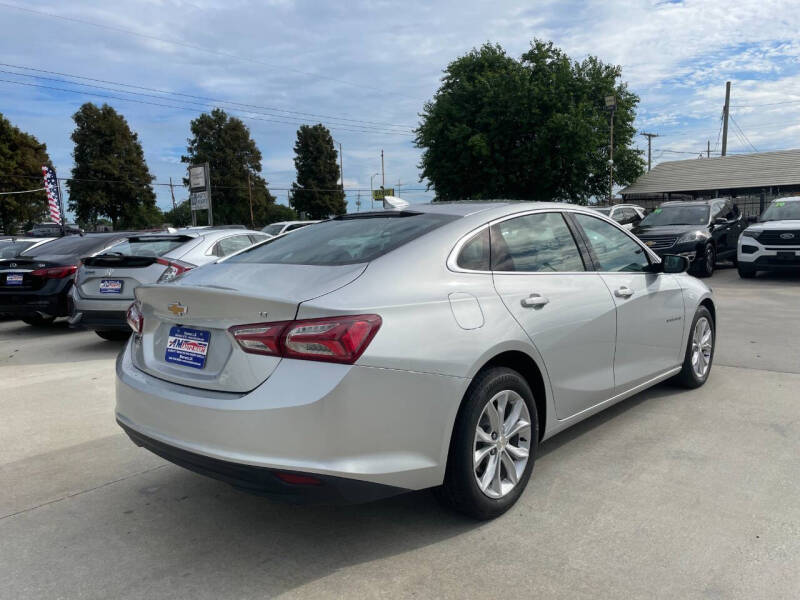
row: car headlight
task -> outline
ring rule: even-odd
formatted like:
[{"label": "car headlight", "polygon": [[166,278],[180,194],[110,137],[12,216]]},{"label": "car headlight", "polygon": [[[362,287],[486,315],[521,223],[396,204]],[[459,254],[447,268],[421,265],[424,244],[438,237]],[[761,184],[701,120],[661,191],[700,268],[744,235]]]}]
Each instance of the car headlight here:
[{"label": "car headlight", "polygon": [[708,235],[701,231],[692,231],[686,233],[679,237],[676,243],[685,243],[698,242],[707,239]]},{"label": "car headlight", "polygon": [[754,230],[746,229],[741,235],[744,237],[749,237],[756,240],[758,239],[762,232],[761,230]]}]

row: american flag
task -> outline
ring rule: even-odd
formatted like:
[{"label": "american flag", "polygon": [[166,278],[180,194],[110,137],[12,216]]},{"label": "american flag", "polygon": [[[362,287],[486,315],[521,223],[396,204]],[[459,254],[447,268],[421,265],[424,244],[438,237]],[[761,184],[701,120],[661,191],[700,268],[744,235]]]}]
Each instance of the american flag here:
[{"label": "american flag", "polygon": [[55,170],[43,164],[42,171],[49,207],[49,214],[52,222],[61,224],[60,199],[60,193]]}]

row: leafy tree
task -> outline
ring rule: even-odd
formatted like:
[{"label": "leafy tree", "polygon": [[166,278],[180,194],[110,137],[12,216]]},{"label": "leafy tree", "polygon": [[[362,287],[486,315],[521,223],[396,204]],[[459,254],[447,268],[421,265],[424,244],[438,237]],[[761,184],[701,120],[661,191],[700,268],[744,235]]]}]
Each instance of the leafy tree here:
[{"label": "leafy tree", "polygon": [[[0,116],[0,192],[12,192],[38,188],[42,187],[42,176],[41,167],[45,165],[52,166],[45,144],[40,143],[35,137],[22,131],[10,123],[1,113]],[[45,191],[22,194],[4,195],[0,196],[0,231],[15,233],[21,226],[30,227],[34,222],[44,220],[47,210],[47,200]]]},{"label": "leafy tree", "polygon": [[425,104],[416,133],[416,145],[424,150],[420,167],[441,200],[465,198],[495,198],[584,201],[593,196],[605,197],[608,193],[608,166],[609,114],[605,109],[605,96],[615,95],[617,99],[614,128],[614,181],[621,185],[628,184],[643,172],[644,161],[639,151],[631,147],[635,132],[633,125],[638,97],[617,81],[621,73],[620,67],[605,64],[594,56],[575,62],[551,43],[535,40],[519,61],[509,56],[500,46],[487,44],[451,62],[433,99]]},{"label": "leafy tree", "polygon": [[92,225],[102,216],[109,217],[115,229],[141,227],[157,224],[162,217],[155,204],[155,195],[151,185],[153,178],[148,169],[137,134],[131,130],[125,118],[105,103],[101,108],[92,103],[86,103],[72,116],[77,126],[71,137],[74,143],[72,179],[67,185],[70,193],[69,206],[75,213],[78,221]]},{"label": "leafy tree", "polygon": [[293,183],[291,203],[294,209],[312,219],[321,219],[346,213],[346,203],[342,192],[339,188],[340,169],[338,163],[338,157],[330,131],[322,123],[313,126],[303,125],[298,129],[296,142],[294,147],[295,155],[294,161],[297,173],[297,181]]},{"label": "leafy tree", "polygon": [[291,207],[276,203],[274,203],[268,207],[266,214],[266,220],[264,221],[264,225],[276,222],[298,220],[298,215]]},{"label": "leafy tree", "polygon": [[[193,137],[188,140],[187,154],[180,159],[187,164],[209,163],[210,167],[212,206],[215,224],[250,224],[250,201],[248,191],[248,173],[252,192],[254,226],[266,223],[269,211],[275,200],[268,189],[266,180],[260,175],[262,155],[245,124],[238,118],[228,116],[223,110],[216,108],[209,113],[205,113],[192,121],[190,126]],[[188,178],[183,181],[188,186]]]},{"label": "leafy tree", "polygon": [[164,221],[174,227],[183,227],[191,225],[191,203],[187,200],[176,205],[176,207],[164,213]]}]

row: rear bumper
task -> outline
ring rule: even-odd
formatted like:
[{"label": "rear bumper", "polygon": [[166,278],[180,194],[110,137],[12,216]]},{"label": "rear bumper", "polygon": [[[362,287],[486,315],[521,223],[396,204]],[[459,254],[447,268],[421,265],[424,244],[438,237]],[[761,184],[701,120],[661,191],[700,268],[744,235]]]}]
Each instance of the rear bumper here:
[{"label": "rear bumper", "polygon": [[0,293],[0,313],[18,317],[33,316],[41,315],[59,317],[69,315],[66,294],[61,293],[53,294],[44,294],[33,292],[21,292],[19,293]]},{"label": "rear bumper", "polygon": [[[141,444],[173,462],[244,488],[257,488],[266,482],[273,486],[273,470],[306,473],[328,482],[328,478],[343,479],[356,485],[345,490],[342,482],[327,483],[345,501],[369,500],[394,493],[440,485],[443,479],[452,428],[468,379],[415,372],[284,359],[266,381],[252,391],[242,394],[202,390],[167,382],[138,370],[129,359],[133,337],[117,360],[116,411],[117,421],[128,431],[163,445]],[[365,489],[364,483],[381,485],[380,491]],[[301,493],[320,494],[309,486],[303,486]],[[267,485],[260,493],[280,494]],[[206,472],[205,459],[211,459],[213,467]],[[235,474],[242,471],[250,473],[246,478]]]},{"label": "rear bumper", "polygon": [[118,423],[134,443],[177,465],[202,475],[225,482],[240,490],[291,503],[304,504],[348,504],[366,502],[403,493],[410,490],[396,487],[325,475],[313,475],[317,482],[298,484],[288,483],[279,478],[278,474],[305,475],[301,473],[272,469],[216,459],[184,450],[145,436],[118,419]]},{"label": "rear bumper", "polygon": [[130,330],[126,320],[126,312],[110,311],[87,311],[79,312],[73,311],[70,323],[73,327],[77,327],[98,330]]}]

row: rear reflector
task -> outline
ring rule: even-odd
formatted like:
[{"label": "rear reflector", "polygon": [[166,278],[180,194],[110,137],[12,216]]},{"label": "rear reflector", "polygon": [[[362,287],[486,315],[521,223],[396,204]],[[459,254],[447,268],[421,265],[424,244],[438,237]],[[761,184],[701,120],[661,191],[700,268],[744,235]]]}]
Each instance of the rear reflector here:
[{"label": "rear reflector", "polygon": [[294,485],[321,485],[322,481],[315,477],[291,473],[278,472],[274,472],[276,477],[286,483]]},{"label": "rear reflector", "polygon": [[73,275],[77,270],[77,265],[69,265],[71,266],[54,267],[38,269],[31,272],[30,275],[35,277],[39,277],[47,279],[61,279]]},{"label": "rear reflector", "polygon": [[244,351],[250,353],[300,359],[353,364],[363,353],[379,329],[382,322],[379,315],[351,315],[284,322],[262,323],[230,327],[230,332]]}]

